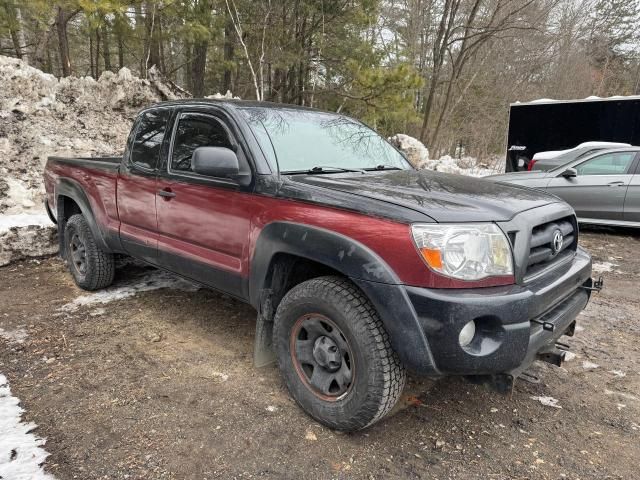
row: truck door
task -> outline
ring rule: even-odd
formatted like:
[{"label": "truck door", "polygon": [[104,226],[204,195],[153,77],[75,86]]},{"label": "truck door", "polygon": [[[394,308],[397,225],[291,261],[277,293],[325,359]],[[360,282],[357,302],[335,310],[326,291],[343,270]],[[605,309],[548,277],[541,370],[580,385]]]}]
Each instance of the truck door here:
[{"label": "truck door", "polygon": [[243,258],[249,243],[250,223],[255,197],[232,180],[195,174],[191,167],[192,154],[196,148],[209,146],[230,148],[236,152],[242,172],[250,172],[249,163],[234,136],[225,118],[210,113],[212,108],[205,110],[183,110],[178,113],[173,130],[173,139],[166,163],[158,177],[158,191],[166,196],[158,197],[157,202],[159,264],[163,267],[227,293],[244,298],[248,295],[246,278],[248,273],[247,260]]},{"label": "truck door", "polygon": [[144,112],[138,118],[132,130],[119,174],[117,188],[117,205],[120,223],[120,235],[123,248],[132,256],[153,263],[157,263],[157,225],[156,210],[157,186],[157,170],[164,142],[165,132],[171,113],[170,108],[159,108]]},{"label": "truck door", "polygon": [[604,153],[573,165],[577,172],[577,176],[566,178],[560,175],[552,179],[547,186],[547,191],[560,197],[572,205],[579,219],[622,220],[625,195],[632,176],[630,170],[637,152],[616,152]]},{"label": "truck door", "polygon": [[640,158],[636,160],[635,173],[632,177],[629,184],[625,198],[623,220],[630,222],[634,222],[640,224]]}]

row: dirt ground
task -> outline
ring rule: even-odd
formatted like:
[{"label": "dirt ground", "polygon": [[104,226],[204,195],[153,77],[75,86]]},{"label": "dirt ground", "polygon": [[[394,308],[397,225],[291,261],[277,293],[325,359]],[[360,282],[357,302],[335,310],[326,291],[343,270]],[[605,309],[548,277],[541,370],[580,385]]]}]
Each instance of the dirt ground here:
[{"label": "dirt ground", "polygon": [[[336,433],[319,425],[302,413],[288,395],[275,367],[252,368],[254,311],[234,300],[205,290],[158,289],[102,305],[85,305],[72,312],[63,306],[82,295],[59,259],[32,260],[0,268],[0,327],[7,333],[23,327],[28,337],[20,344],[0,337],[0,367],[26,411],[25,419],[40,425],[36,432],[47,439],[47,471],[62,479],[344,478],[575,479],[637,479],[640,450],[640,299],[637,281],[640,277],[640,232],[585,229],[581,243],[591,251],[599,269],[605,269],[605,288],[580,315],[576,337],[563,337],[577,356],[560,368],[536,363],[530,370],[542,380],[536,385],[519,380],[509,397],[452,377],[436,380],[412,378],[397,412],[366,431],[353,434]],[[148,272],[133,264],[118,269],[117,284],[129,284]],[[553,397],[561,408],[545,405],[532,397]]]}]

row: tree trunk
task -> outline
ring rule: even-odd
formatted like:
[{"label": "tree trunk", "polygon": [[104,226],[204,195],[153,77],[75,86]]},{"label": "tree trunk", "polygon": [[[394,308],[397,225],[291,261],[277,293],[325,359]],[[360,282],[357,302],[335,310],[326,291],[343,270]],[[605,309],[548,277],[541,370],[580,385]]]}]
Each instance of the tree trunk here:
[{"label": "tree trunk", "polygon": [[223,92],[225,93],[231,90],[232,86],[232,68],[231,63],[233,62],[234,54],[234,26],[229,14],[227,13],[226,21],[224,31],[224,60],[225,66],[223,80]]},{"label": "tree trunk", "polygon": [[110,43],[108,27],[106,19],[103,19],[104,23],[101,28],[102,34],[103,49],[104,69],[106,71],[112,71],[111,58]]},{"label": "tree trunk", "polygon": [[445,0],[442,15],[440,19],[435,40],[432,48],[433,60],[433,66],[429,81],[429,89],[423,115],[423,120],[420,135],[421,142],[427,142],[429,122],[434,99],[438,85],[446,51],[447,46],[453,26],[460,0]]},{"label": "tree trunk", "polygon": [[21,59],[27,63],[29,63],[28,56],[26,50],[23,21],[20,8],[18,7],[13,7],[7,2],[3,2],[8,18],[8,25],[12,42],[15,52],[17,58]]},{"label": "tree trunk", "polygon": [[22,60],[27,63],[29,63],[29,57],[27,53],[26,46],[24,31],[24,24],[20,7],[16,7],[17,34],[18,42]]},{"label": "tree trunk", "polygon": [[51,74],[52,68],[52,63],[49,42],[52,35],[55,29],[57,15],[57,11],[52,11],[50,18],[45,28],[46,29],[38,29],[36,33],[38,38],[33,57],[34,57],[35,65],[42,70]]},{"label": "tree trunk", "polygon": [[118,50],[118,68],[121,69],[124,67],[124,44],[122,35],[119,31],[117,38]]},{"label": "tree trunk", "polygon": [[193,52],[193,59],[191,63],[192,67],[192,93],[194,97],[204,97],[204,79],[205,75],[208,41],[206,40],[201,40],[194,45]]},{"label": "tree trunk", "polygon": [[146,77],[148,69],[155,65],[158,70],[162,68],[160,57],[159,30],[159,14],[157,11],[155,3],[151,2],[147,2],[145,5],[145,57],[143,60],[143,76]]},{"label": "tree trunk", "polygon": [[[189,91],[193,92],[193,88],[192,69],[191,62],[184,64],[182,71],[184,76],[184,80],[183,84],[186,85]],[[186,60],[192,58],[193,52],[193,47],[192,43],[187,40],[186,42],[185,40],[184,56]]]},{"label": "tree trunk", "polygon": [[97,28],[95,32],[96,38],[95,63],[95,69],[96,67],[95,75],[94,79],[98,79],[100,75],[100,47],[101,41],[100,30],[98,29]]},{"label": "tree trunk", "polygon": [[69,20],[78,13],[77,11],[71,12],[65,12],[62,7],[58,6],[57,9],[56,26],[58,41],[58,46],[61,68],[62,72],[62,76],[66,77],[71,75],[72,71],[69,50],[69,46],[67,34],[67,27]]},{"label": "tree trunk", "polygon": [[95,72],[94,51],[94,46],[93,33],[91,29],[89,31],[89,52],[90,70],[90,74],[94,79],[95,77]]}]

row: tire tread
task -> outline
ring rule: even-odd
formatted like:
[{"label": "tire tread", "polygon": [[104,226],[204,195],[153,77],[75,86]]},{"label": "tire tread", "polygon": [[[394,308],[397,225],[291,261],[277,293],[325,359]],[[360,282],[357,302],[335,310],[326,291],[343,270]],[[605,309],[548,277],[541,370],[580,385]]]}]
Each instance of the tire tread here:
[{"label": "tire tread", "polygon": [[[382,374],[382,382],[370,384],[373,389],[370,393],[368,400],[363,406],[354,419],[347,419],[344,424],[331,426],[343,430],[357,430],[365,428],[375,423],[385,416],[394,406],[400,398],[406,382],[406,370],[392,347],[388,334],[374,307],[357,286],[345,278],[337,276],[327,276],[315,278],[299,284],[287,293],[278,307],[276,315],[276,325],[278,325],[278,314],[284,311],[291,302],[319,295],[326,300],[339,303],[347,317],[356,317],[363,320],[367,335],[359,335],[366,340],[362,347],[366,351],[372,352],[376,362],[376,366]],[[274,335],[278,334],[275,328]]]},{"label": "tire tread", "polygon": [[113,281],[115,273],[115,266],[114,255],[101,249],[96,243],[88,223],[82,214],[75,214],[69,218],[66,224],[65,235],[65,246],[68,244],[67,233],[71,229],[77,229],[78,233],[84,241],[86,250],[88,271],[84,279],[79,279],[73,272],[71,265],[69,267],[76,283],[81,288],[91,291],[100,289],[109,286]]}]

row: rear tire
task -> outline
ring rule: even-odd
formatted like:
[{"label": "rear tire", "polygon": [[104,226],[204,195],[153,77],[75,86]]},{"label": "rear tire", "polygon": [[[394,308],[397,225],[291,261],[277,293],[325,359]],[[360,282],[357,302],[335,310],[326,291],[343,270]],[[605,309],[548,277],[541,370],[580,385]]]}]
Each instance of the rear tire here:
[{"label": "rear tire", "polygon": [[115,268],[114,255],[101,249],[97,244],[89,226],[83,215],[75,214],[67,221],[64,232],[64,242],[67,264],[76,284],[82,289],[91,291],[107,287],[113,282]]},{"label": "rear tire", "polygon": [[402,393],[406,379],[406,370],[391,347],[387,333],[373,306],[360,290],[348,280],[335,276],[325,276],[304,282],[291,289],[279,304],[274,321],[273,342],[280,369],[290,393],[303,410],[317,421],[333,429],[348,431],[363,429],[383,418],[394,406]]}]

